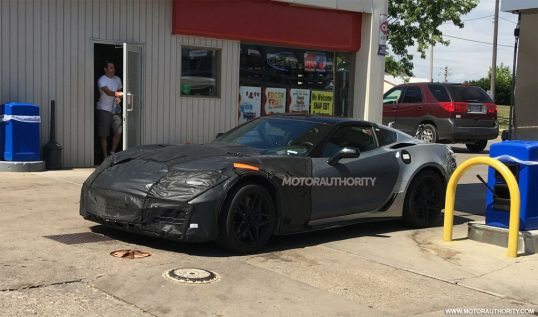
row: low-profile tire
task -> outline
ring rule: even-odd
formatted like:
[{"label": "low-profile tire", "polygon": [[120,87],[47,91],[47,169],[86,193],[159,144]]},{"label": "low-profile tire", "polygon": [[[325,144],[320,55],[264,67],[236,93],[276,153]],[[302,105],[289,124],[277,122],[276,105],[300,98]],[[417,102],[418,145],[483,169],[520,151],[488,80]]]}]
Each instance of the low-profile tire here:
[{"label": "low-profile tire", "polygon": [[420,140],[430,143],[436,143],[438,140],[438,134],[437,129],[434,125],[430,124],[424,124],[422,130],[421,134],[419,137]]},{"label": "low-profile tire", "polygon": [[480,140],[473,143],[466,143],[466,146],[469,151],[473,153],[479,153],[483,151],[486,147],[488,142],[487,140]]},{"label": "low-profile tire", "polygon": [[445,186],[444,182],[438,174],[431,170],[427,170],[420,173],[414,178],[408,188],[404,204],[402,219],[405,225],[414,228],[424,228],[432,226],[436,224],[444,204]]},{"label": "low-profile tire", "polygon": [[252,253],[264,247],[271,237],[273,232],[276,221],[276,208],[272,197],[266,188],[260,185],[254,184],[246,184],[231,192],[229,198],[225,204],[220,216],[219,223],[219,243],[229,250],[240,253]]}]

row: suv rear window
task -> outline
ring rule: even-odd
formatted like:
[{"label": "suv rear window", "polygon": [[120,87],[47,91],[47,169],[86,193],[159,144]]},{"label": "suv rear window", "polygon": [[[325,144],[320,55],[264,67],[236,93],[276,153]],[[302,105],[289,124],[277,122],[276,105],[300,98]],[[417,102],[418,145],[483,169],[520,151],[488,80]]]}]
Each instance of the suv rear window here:
[{"label": "suv rear window", "polygon": [[448,85],[447,88],[452,98],[452,102],[479,102],[492,103],[493,101],[489,96],[482,88],[474,86],[456,85]]},{"label": "suv rear window", "polygon": [[437,84],[430,84],[428,86],[431,92],[434,96],[438,102],[450,102],[451,100],[449,95],[446,89],[443,85]]}]

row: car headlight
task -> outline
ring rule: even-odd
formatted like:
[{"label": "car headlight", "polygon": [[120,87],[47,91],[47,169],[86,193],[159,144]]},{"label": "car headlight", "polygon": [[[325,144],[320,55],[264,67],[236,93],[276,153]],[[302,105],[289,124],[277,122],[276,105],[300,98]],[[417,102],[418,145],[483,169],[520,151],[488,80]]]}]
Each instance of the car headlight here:
[{"label": "car headlight", "polygon": [[162,199],[185,202],[192,199],[220,183],[229,178],[220,171],[177,171],[175,172],[170,172],[165,176],[150,189],[149,195],[153,197]]}]

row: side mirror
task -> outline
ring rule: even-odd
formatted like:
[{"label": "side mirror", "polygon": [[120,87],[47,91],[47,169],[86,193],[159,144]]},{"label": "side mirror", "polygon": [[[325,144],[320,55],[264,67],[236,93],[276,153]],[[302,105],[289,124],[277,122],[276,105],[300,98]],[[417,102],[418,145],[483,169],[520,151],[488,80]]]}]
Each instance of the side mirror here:
[{"label": "side mirror", "polygon": [[338,164],[341,159],[348,158],[359,158],[360,156],[360,150],[355,148],[343,148],[329,159],[327,163],[332,166]]},{"label": "side mirror", "polygon": [[218,138],[223,135],[225,134],[221,132],[220,132],[216,134],[216,138]]}]

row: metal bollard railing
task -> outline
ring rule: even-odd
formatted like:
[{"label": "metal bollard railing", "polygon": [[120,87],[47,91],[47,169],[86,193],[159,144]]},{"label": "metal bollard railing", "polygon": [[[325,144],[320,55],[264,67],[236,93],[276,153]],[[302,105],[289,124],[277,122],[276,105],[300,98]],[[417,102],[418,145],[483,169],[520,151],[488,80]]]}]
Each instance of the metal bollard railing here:
[{"label": "metal bollard railing", "polygon": [[455,170],[449,181],[446,192],[444,218],[444,226],[443,237],[444,241],[452,241],[454,213],[456,187],[464,172],[470,168],[477,165],[487,165],[498,171],[503,177],[509,188],[510,200],[510,214],[508,240],[508,251],[507,256],[517,258],[519,228],[520,224],[520,193],[519,186],[514,176],[507,166],[500,161],[489,157],[475,157],[464,162]]}]

